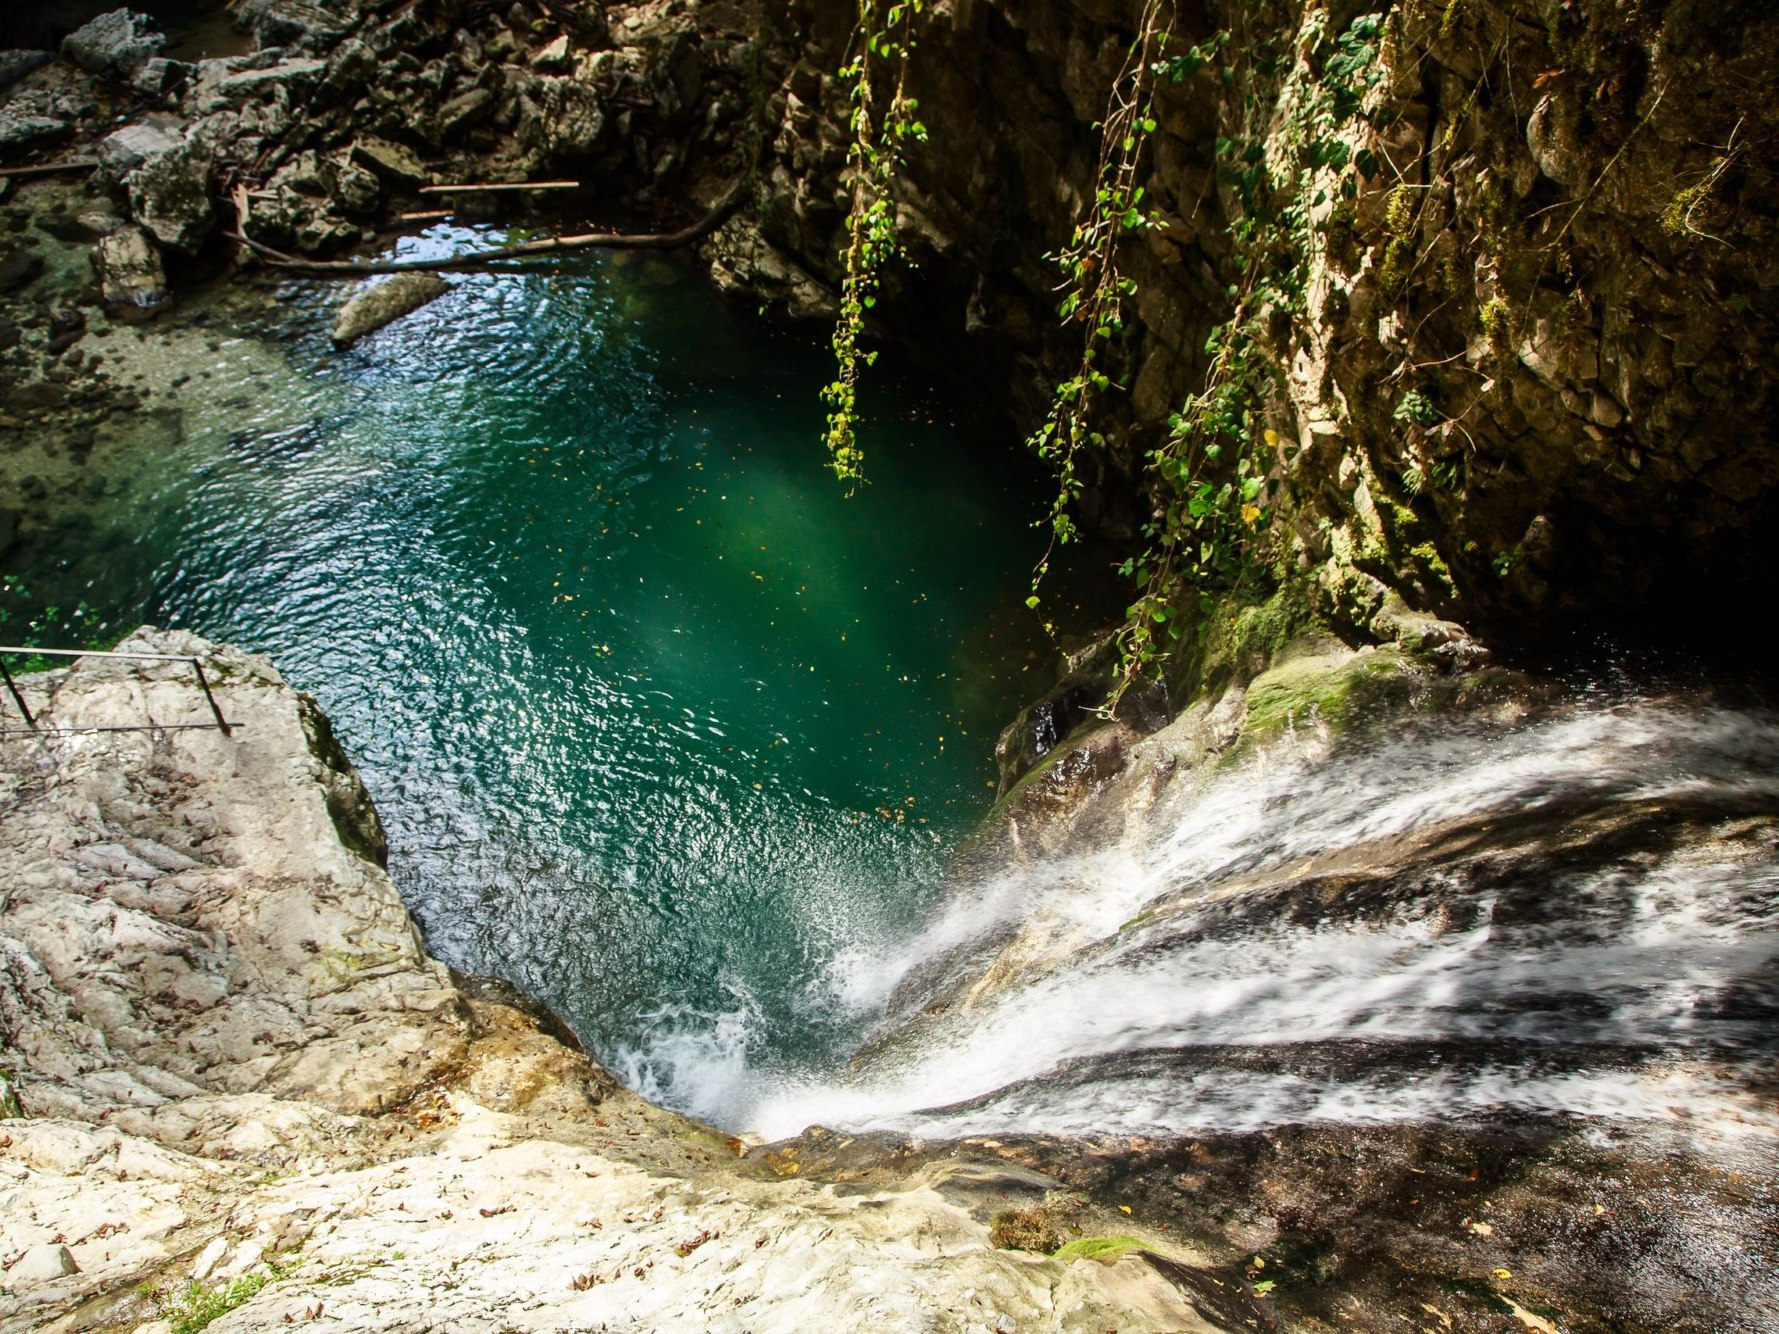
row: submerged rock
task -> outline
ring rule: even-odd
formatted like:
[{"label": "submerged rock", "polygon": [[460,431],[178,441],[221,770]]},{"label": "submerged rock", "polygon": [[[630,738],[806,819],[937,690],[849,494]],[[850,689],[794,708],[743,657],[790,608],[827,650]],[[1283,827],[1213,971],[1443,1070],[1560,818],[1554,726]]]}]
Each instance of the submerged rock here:
[{"label": "submerged rock", "polygon": [[42,258],[26,249],[0,248],[0,293],[25,286],[36,279],[43,269]]},{"label": "submerged rock", "polygon": [[352,297],[341,311],[331,336],[337,346],[344,347],[427,304],[450,291],[450,284],[435,275],[422,273],[403,273],[382,282],[369,282]]},{"label": "submerged rock", "polygon": [[168,304],[169,294],[160,255],[148,233],[139,226],[125,226],[102,238],[94,249],[93,260],[105,302],[117,314],[126,319],[152,317]]}]

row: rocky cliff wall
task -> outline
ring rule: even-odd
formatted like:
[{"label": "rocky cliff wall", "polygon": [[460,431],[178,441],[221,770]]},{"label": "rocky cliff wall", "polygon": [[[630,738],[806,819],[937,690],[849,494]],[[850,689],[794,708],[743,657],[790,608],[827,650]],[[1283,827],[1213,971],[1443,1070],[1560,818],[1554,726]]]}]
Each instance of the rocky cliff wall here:
[{"label": "rocky cliff wall", "polygon": [[[1259,557],[1272,583],[1302,581],[1317,612],[1350,636],[1391,639],[1373,628],[1387,591],[1513,645],[1594,617],[1673,633],[1674,597],[1744,597],[1770,573],[1760,538],[1777,494],[1770,349],[1779,318],[1774,121],[1779,19],[1762,3],[1578,5],[1564,0],[1163,5],[1168,53],[1205,52],[1192,73],[1157,80],[1155,130],[1140,160],[1152,225],[1122,244],[1122,265],[1138,286],[1104,415],[1109,448],[1087,461],[1086,519],[1127,539],[1154,512],[1159,486],[1141,462],[1207,375],[1206,336],[1238,314],[1255,328],[1273,375],[1262,397],[1272,491]],[[1043,257],[1064,245],[1090,194],[1107,91],[1133,38],[1141,6],[1116,0],[958,0],[930,8],[909,75],[930,139],[913,147],[897,192],[910,261],[888,316],[909,340],[1010,374],[1018,426],[1030,428],[1079,353],[1080,336],[1054,316],[1060,273]],[[804,271],[832,283],[844,208],[846,90],[834,76],[851,35],[845,6],[777,4],[781,48],[801,54],[766,107],[777,134],[765,166],[760,236]],[[1248,300],[1255,265],[1294,291],[1293,300]],[[1244,239],[1258,224],[1275,230],[1269,250]]]}]

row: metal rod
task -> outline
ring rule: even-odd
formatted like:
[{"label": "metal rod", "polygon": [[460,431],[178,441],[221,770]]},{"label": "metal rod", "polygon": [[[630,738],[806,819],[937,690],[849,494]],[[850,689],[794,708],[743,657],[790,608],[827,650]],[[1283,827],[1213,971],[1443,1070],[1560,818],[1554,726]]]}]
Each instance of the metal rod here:
[{"label": "metal rod", "polygon": [[470,183],[427,185],[419,188],[418,193],[424,195],[511,191],[581,189],[581,182],[568,180],[498,183]]},{"label": "metal rod", "polygon": [[90,657],[189,662],[192,655],[90,650],[59,649],[19,646],[0,646],[0,654],[36,655],[75,658]]},{"label": "metal rod", "polygon": [[194,657],[189,660],[195,671],[200,686],[216,720],[216,726],[226,736],[232,736],[230,724],[225,718],[212,692],[199,659]]},{"label": "metal rod", "polygon": [[[217,723],[163,724],[151,724],[73,727],[0,728],[0,736],[25,735],[42,736],[145,731],[150,732],[161,732],[179,730],[217,730]],[[245,726],[245,723],[237,722],[229,725],[230,732]]]},{"label": "metal rod", "polygon": [[4,661],[0,658],[0,676],[4,677],[5,684],[13,699],[18,706],[31,731],[38,730],[35,720],[32,715],[10,672],[6,667]]}]

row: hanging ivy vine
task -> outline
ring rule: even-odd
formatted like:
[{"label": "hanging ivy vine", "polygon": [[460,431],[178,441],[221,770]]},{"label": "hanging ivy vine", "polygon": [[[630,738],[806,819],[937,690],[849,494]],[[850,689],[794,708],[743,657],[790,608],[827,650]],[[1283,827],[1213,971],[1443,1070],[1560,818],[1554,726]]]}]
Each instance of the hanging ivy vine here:
[{"label": "hanging ivy vine", "polygon": [[1144,187],[1138,183],[1147,143],[1157,127],[1153,103],[1154,79],[1170,37],[1171,0],[1146,0],[1137,34],[1111,87],[1101,133],[1093,196],[1065,249],[1048,257],[1064,273],[1058,313],[1064,323],[1082,331],[1082,350],[1075,372],[1056,386],[1048,416],[1029,438],[1028,445],[1057,471],[1058,492],[1046,519],[1051,539],[1035,569],[1027,605],[1037,611],[1041,605],[1040,589],[1057,547],[1079,536],[1071,509],[1084,490],[1080,462],[1084,450],[1105,448],[1106,440],[1099,428],[1101,401],[1114,387],[1114,361],[1124,339],[1126,306],[1138,289],[1120,267],[1120,244],[1124,237],[1152,227]]},{"label": "hanging ivy vine", "polygon": [[[1057,493],[1043,521],[1051,539],[1033,574],[1029,606],[1042,612],[1041,587],[1059,547],[1080,536],[1073,510],[1084,492],[1084,455],[1106,449],[1107,400],[1129,380],[1127,314],[1138,288],[1122,267],[1122,243],[1154,227],[1144,179],[1160,81],[1179,85],[1211,66],[1223,85],[1228,131],[1215,146],[1234,254],[1229,317],[1210,332],[1204,386],[1188,398],[1145,459],[1144,485],[1152,507],[1142,550],[1119,567],[1137,593],[1119,633],[1120,665],[1106,710],[1172,646],[1186,621],[1209,614],[1217,596],[1239,588],[1255,567],[1255,539],[1269,520],[1278,434],[1265,424],[1279,395],[1279,373],[1266,331],[1278,317],[1304,314],[1307,284],[1331,216],[1352,205],[1359,179],[1379,169],[1342,136],[1379,79],[1381,15],[1361,15],[1336,37],[1323,9],[1307,15],[1292,44],[1251,30],[1253,15],[1243,9],[1231,30],[1184,47],[1176,42],[1174,0],[1144,0],[1139,25],[1109,92],[1092,193],[1066,247],[1049,257],[1062,271],[1058,316],[1081,336],[1080,360],[1053,392],[1050,410],[1028,444],[1057,471]],[[850,490],[864,480],[857,437],[857,373],[876,358],[859,347],[866,315],[876,303],[884,264],[900,250],[890,189],[909,143],[927,137],[906,82],[924,0],[858,0],[856,38],[841,73],[851,96],[851,200],[839,316],[832,338],[837,375],[823,391],[831,467]]]},{"label": "hanging ivy vine", "polygon": [[1033,437],[1033,446],[1059,468],[1058,496],[1051,514],[1052,544],[1034,575],[1033,607],[1055,546],[1077,535],[1067,510],[1082,494],[1077,452],[1106,445],[1094,424],[1104,395],[1115,385],[1105,366],[1123,331],[1123,310],[1137,288],[1117,267],[1119,241],[1150,226],[1137,178],[1144,141],[1155,129],[1153,98],[1157,79],[1181,84],[1207,66],[1216,68],[1231,115],[1230,133],[1217,140],[1218,180],[1225,193],[1236,280],[1227,289],[1232,314],[1207,337],[1204,385],[1173,414],[1161,442],[1146,453],[1144,481],[1152,506],[1142,549],[1119,567],[1136,588],[1119,635],[1120,665],[1106,709],[1165,654],[1189,621],[1210,615],[1220,594],[1238,589],[1255,569],[1256,535],[1266,529],[1279,435],[1265,424],[1281,388],[1266,329],[1278,315],[1302,315],[1308,278],[1324,240],[1315,217],[1357,196],[1357,175],[1375,172],[1375,162],[1359,162],[1341,130],[1361,113],[1366,93],[1378,80],[1379,15],[1360,16],[1339,36],[1329,35],[1325,10],[1310,13],[1293,50],[1275,51],[1263,36],[1223,33],[1176,50],[1159,0],[1150,0],[1130,56],[1113,90],[1103,128],[1099,190],[1062,261],[1066,280],[1060,315],[1086,324],[1081,368],[1058,386],[1050,417]]},{"label": "hanging ivy vine", "polygon": [[919,18],[926,0],[899,0],[884,6],[877,0],[858,0],[855,36],[848,61],[838,72],[849,88],[852,139],[849,150],[851,202],[845,225],[848,240],[837,320],[831,341],[836,363],[835,377],[820,393],[828,408],[825,441],[833,471],[851,493],[864,480],[863,455],[857,440],[857,385],[860,368],[874,363],[877,354],[859,349],[866,313],[876,305],[883,267],[900,250],[890,186],[903,163],[906,145],[926,138],[926,127],[917,119],[918,102],[907,94],[907,75]]}]

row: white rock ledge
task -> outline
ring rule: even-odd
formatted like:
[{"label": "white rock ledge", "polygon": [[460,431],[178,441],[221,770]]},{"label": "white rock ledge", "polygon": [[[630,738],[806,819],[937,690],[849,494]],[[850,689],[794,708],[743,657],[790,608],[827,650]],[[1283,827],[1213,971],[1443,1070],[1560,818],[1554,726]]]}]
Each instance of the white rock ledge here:
[{"label": "white rock ledge", "polygon": [[[269,661],[178,632],[140,630],[120,648],[201,655],[235,731],[119,732],[0,740],[0,1069],[10,1070],[25,1116],[0,1121],[0,1331],[167,1330],[192,1279],[238,1303],[209,1327],[221,1334],[313,1323],[337,1330],[1212,1330],[1189,1303],[1145,1263],[1070,1264],[991,1247],[984,1223],[940,1193],[948,1168],[930,1165],[893,1190],[844,1193],[811,1182],[762,1180],[725,1136],[643,1102],[515,1009],[465,996],[425,950],[377,853],[382,837],[369,801],[313,703],[286,685]],[[19,681],[45,727],[208,721],[209,710],[187,666],[91,658]]]}]

